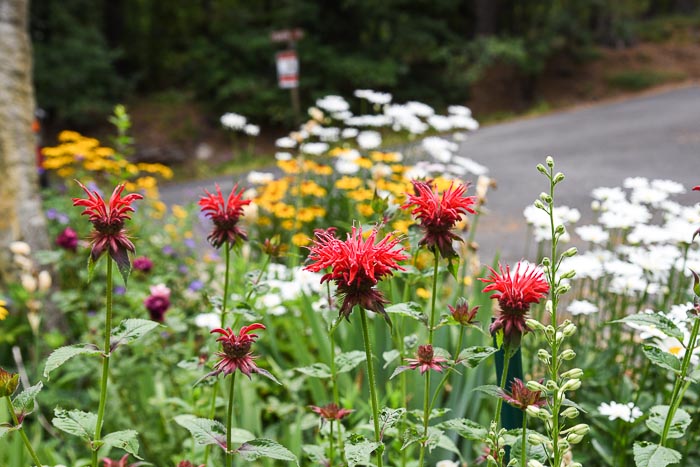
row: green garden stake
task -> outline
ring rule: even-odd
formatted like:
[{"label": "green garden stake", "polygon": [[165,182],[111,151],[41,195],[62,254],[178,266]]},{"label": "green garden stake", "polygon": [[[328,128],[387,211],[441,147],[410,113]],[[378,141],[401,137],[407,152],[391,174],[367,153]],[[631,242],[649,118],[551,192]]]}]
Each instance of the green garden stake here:
[{"label": "green garden stake", "polygon": [[[523,419],[523,411],[504,403],[501,407],[501,419],[502,427],[508,430],[516,429],[522,427]],[[515,378],[523,380],[522,356],[520,346],[511,358],[508,369],[505,386],[504,390],[509,390],[512,382]],[[501,381],[503,371],[505,352],[503,346],[495,353],[496,373],[497,381]],[[510,446],[505,446],[505,463],[507,464],[510,459]],[[494,335],[493,340],[494,346],[498,346]]]}]

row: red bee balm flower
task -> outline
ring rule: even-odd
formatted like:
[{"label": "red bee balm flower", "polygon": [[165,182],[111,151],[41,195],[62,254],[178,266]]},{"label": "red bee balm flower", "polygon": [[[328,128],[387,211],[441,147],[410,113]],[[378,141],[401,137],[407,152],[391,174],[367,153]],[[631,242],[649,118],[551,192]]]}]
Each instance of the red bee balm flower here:
[{"label": "red bee balm flower", "polygon": [[251,373],[258,373],[275,381],[277,380],[268,372],[258,367],[253,360],[258,357],[252,355],[251,347],[259,335],[249,333],[259,329],[264,330],[265,326],[259,323],[255,323],[241,328],[237,336],[231,328],[224,329],[220,328],[214,329],[210,332],[222,334],[216,341],[222,343],[223,351],[216,354],[222,358],[214,367],[214,371],[211,375],[218,375],[220,372],[226,375],[233,374],[237,369],[250,378]]},{"label": "red bee balm flower", "polygon": [[206,195],[201,198],[198,203],[203,213],[212,220],[214,224],[214,228],[208,237],[209,242],[216,248],[220,248],[225,242],[232,246],[240,239],[244,241],[247,240],[247,233],[237,225],[240,218],[243,214],[243,207],[251,203],[251,200],[242,200],[243,191],[236,193],[238,187],[237,183],[233,188],[226,202],[225,202],[220,188],[217,183],[216,188],[217,194],[213,194],[205,190]]},{"label": "red bee balm flower", "polygon": [[90,221],[94,227],[91,237],[92,248],[91,253],[91,258],[93,262],[98,260],[105,251],[109,251],[109,255],[115,260],[122,274],[128,273],[130,266],[128,252],[135,252],[135,247],[128,237],[124,226],[125,220],[130,219],[130,213],[134,211],[131,202],[144,198],[141,194],[129,194],[122,199],[121,195],[126,185],[122,184],[115,187],[107,205],[97,191],[91,191],[81,183],[77,182],[88,195],[88,199],[73,198],[73,205],[86,207],[81,215],[88,215]]},{"label": "red bee balm flower", "polygon": [[541,395],[541,391],[530,391],[525,385],[522,380],[515,378],[511,381],[510,393],[505,392],[503,389],[499,389],[499,396],[507,403],[512,406],[520,409],[524,411],[528,406],[533,405],[540,407],[544,406],[547,402],[545,398]]},{"label": "red bee balm flower", "polygon": [[416,194],[407,194],[408,198],[402,209],[408,209],[415,206],[411,214],[418,219],[425,234],[418,244],[426,246],[430,249],[437,248],[443,258],[450,258],[458,256],[452,245],[453,240],[463,241],[460,237],[451,232],[457,222],[468,213],[476,213],[471,207],[475,202],[475,197],[464,196],[468,187],[463,184],[459,184],[455,187],[453,183],[441,196],[435,191],[430,183],[414,180],[412,182]]},{"label": "red bee balm flower", "polygon": [[330,403],[325,406],[321,407],[315,406],[309,406],[313,412],[317,413],[324,419],[329,421],[336,420],[340,420],[354,411],[350,409],[339,408],[335,403]]},{"label": "red bee balm flower", "polygon": [[549,290],[549,286],[545,279],[542,271],[534,265],[525,265],[519,262],[513,273],[507,265],[505,271],[499,263],[500,274],[490,267],[491,276],[478,279],[488,284],[483,290],[483,292],[497,291],[491,297],[497,299],[500,307],[500,313],[498,317],[491,325],[489,330],[492,334],[502,328],[504,333],[504,344],[511,344],[517,347],[520,342],[521,336],[529,330],[526,324],[527,314],[531,304],[539,302],[541,298],[545,297]]},{"label": "red bee balm flower", "polygon": [[438,372],[442,372],[443,366],[448,360],[444,358],[435,356],[432,345],[420,345],[418,348],[415,359],[411,358],[407,358],[406,360],[409,364],[405,369],[420,369],[420,373],[423,374],[430,369],[434,370]]},{"label": "red bee balm flower", "polygon": [[322,277],[321,282],[334,280],[338,288],[337,294],[344,298],[339,314],[348,318],[356,304],[364,308],[384,315],[388,321],[383,305],[389,302],[373,287],[385,277],[391,276],[394,270],[404,270],[397,262],[407,259],[398,238],[388,235],[376,244],[377,229],[373,229],[366,239],[363,239],[362,228],[353,227],[346,240],[342,241],[334,236],[332,230],[316,230],[314,243],[310,248],[309,260],[313,263],[304,268],[308,271],[317,272],[330,267],[331,271]]}]

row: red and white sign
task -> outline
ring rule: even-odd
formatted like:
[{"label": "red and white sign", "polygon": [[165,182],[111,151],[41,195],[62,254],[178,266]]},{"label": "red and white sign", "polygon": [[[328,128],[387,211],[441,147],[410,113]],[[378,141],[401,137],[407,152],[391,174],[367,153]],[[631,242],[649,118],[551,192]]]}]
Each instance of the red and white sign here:
[{"label": "red and white sign", "polygon": [[293,29],[286,29],[282,30],[274,31],[270,34],[270,38],[272,42],[292,42],[297,41],[304,37],[304,30],[297,28]]},{"label": "red and white sign", "polygon": [[276,65],[278,77],[278,84],[280,88],[286,89],[298,87],[298,82],[299,64],[296,52],[295,50],[287,50],[276,53]]}]

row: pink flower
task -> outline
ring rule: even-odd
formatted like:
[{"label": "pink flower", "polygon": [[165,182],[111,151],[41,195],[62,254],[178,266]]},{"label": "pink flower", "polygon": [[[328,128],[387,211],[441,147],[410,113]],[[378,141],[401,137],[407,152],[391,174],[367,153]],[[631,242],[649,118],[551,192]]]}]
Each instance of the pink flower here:
[{"label": "pink flower", "polygon": [[151,271],[153,267],[153,262],[150,258],[143,256],[133,259],[133,265],[134,269],[147,273]]},{"label": "pink flower", "polygon": [[145,299],[144,304],[150,314],[151,320],[162,323],[164,320],[164,315],[170,306],[170,296],[171,290],[163,284],[160,284],[150,287],[151,294]]},{"label": "pink flower", "polygon": [[121,271],[128,270],[130,266],[128,252],[135,252],[135,247],[128,237],[124,226],[125,220],[130,219],[130,213],[134,211],[131,202],[144,198],[139,194],[129,194],[122,199],[121,195],[125,187],[124,183],[116,186],[107,204],[96,191],[92,192],[81,183],[77,182],[88,195],[88,199],[73,198],[73,205],[86,207],[81,215],[88,215],[94,229],[91,235],[91,242],[92,246],[91,255],[92,261],[97,261],[107,250]]},{"label": "pink flower", "polygon": [[237,225],[240,218],[243,214],[243,207],[251,203],[251,201],[242,199],[243,192],[236,192],[238,188],[237,183],[233,188],[225,202],[220,188],[217,183],[216,188],[217,193],[213,194],[205,190],[206,195],[201,198],[198,203],[202,212],[214,222],[214,228],[208,237],[209,242],[216,248],[220,248],[225,243],[232,245],[236,244],[239,240],[243,241],[247,240],[247,234]]},{"label": "pink flower", "polygon": [[388,319],[383,306],[388,302],[381,293],[374,288],[379,281],[392,275],[395,270],[404,270],[398,263],[407,258],[397,238],[388,235],[376,244],[377,229],[373,229],[366,239],[363,239],[362,229],[354,226],[344,242],[336,238],[332,229],[316,231],[314,243],[310,248],[309,259],[312,263],[304,268],[315,273],[327,268],[332,270],[321,278],[321,282],[333,280],[337,286],[337,292],[343,299],[339,315],[349,318],[355,304],[383,315]]},{"label": "pink flower", "polygon": [[455,188],[453,184],[440,196],[434,189],[431,183],[413,180],[415,194],[407,194],[408,198],[401,209],[408,209],[415,206],[411,214],[418,219],[425,233],[419,244],[427,246],[430,250],[437,248],[443,258],[450,258],[458,256],[452,245],[453,240],[462,241],[462,239],[451,231],[460,219],[468,213],[476,213],[471,207],[475,202],[475,197],[465,197],[467,186],[459,183]]},{"label": "pink flower", "polygon": [[75,230],[67,226],[56,238],[56,245],[68,250],[76,251],[78,243],[78,236]]},{"label": "pink flower", "polygon": [[258,367],[254,361],[257,357],[252,354],[251,349],[252,345],[259,336],[256,334],[251,334],[251,332],[259,329],[264,331],[265,327],[262,323],[254,323],[250,325],[242,327],[237,336],[231,328],[224,329],[222,328],[213,329],[210,333],[218,333],[222,335],[216,340],[222,344],[223,351],[216,354],[222,359],[215,364],[213,375],[217,375],[221,373],[228,375],[233,373],[237,370],[249,377],[253,373],[257,373],[276,381],[276,379],[267,371]]},{"label": "pink flower", "polygon": [[137,467],[145,464],[142,462],[138,462],[131,464],[127,464],[128,456],[130,455],[126,454],[119,460],[112,460],[108,458],[102,458],[103,467]]},{"label": "pink flower", "polygon": [[320,415],[323,419],[328,421],[339,420],[352,413],[355,410],[341,408],[334,403],[330,403],[325,406],[321,407],[315,406],[310,406],[311,410],[316,413]]},{"label": "pink flower", "polygon": [[492,334],[503,328],[504,338],[504,344],[511,344],[517,347],[523,334],[529,331],[526,324],[527,314],[531,304],[539,302],[549,292],[549,286],[542,271],[534,265],[519,263],[513,273],[507,265],[505,271],[499,263],[500,274],[493,269],[489,267],[491,273],[490,277],[478,279],[488,285],[483,289],[484,293],[493,291],[498,292],[491,296],[499,301],[500,313],[497,319],[491,325],[489,330]]},{"label": "pink flower", "polygon": [[462,326],[466,326],[478,324],[475,320],[480,306],[477,306],[470,308],[467,300],[463,298],[460,298],[457,303],[457,307],[453,307],[449,304],[448,307],[454,320]]},{"label": "pink flower", "polygon": [[419,345],[416,355],[417,358],[407,358],[406,360],[409,364],[406,369],[419,369],[421,374],[421,375],[430,369],[438,372],[442,372],[444,363],[448,361],[447,359],[440,357],[434,355],[434,351],[432,345]]},{"label": "pink flower", "polygon": [[546,405],[546,399],[541,395],[541,391],[530,391],[525,385],[522,380],[515,378],[511,381],[510,393],[506,392],[502,389],[500,389],[500,397],[507,403],[512,406],[522,410],[526,410],[528,406],[533,405],[540,407]]}]

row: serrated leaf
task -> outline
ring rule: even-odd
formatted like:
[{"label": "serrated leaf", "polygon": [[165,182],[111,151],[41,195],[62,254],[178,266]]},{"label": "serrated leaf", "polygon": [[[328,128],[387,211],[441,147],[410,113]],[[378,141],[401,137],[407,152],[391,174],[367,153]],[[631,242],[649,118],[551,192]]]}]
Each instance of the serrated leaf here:
[{"label": "serrated leaf", "polygon": [[50,373],[61,366],[69,360],[79,355],[100,355],[101,351],[93,345],[85,344],[77,344],[75,345],[65,346],[57,349],[52,352],[47,359],[43,375],[48,381]]},{"label": "serrated leaf", "polygon": [[316,445],[302,445],[302,450],[313,464],[322,464],[326,459],[325,451],[324,447]]},{"label": "serrated leaf", "polygon": [[654,443],[646,442],[635,442],[633,448],[635,463],[637,467],[666,467],[667,465],[679,463],[682,458],[681,454],[675,450],[658,445]]},{"label": "serrated leaf", "polygon": [[16,413],[20,413],[26,416],[34,411],[36,398],[43,387],[43,383],[40,382],[24,390],[15,397],[12,402],[13,407]]},{"label": "serrated leaf", "polygon": [[459,260],[455,261],[451,256],[448,260],[447,269],[453,278],[457,281],[459,281],[458,273],[459,269]]},{"label": "serrated leaf", "polygon": [[405,303],[400,303],[389,306],[385,310],[387,314],[396,314],[408,317],[421,322],[427,325],[428,321],[427,317],[423,311],[423,307],[419,304],[415,302],[403,302]]},{"label": "serrated leaf", "polygon": [[131,262],[128,254],[128,250],[124,248],[120,248],[115,251],[110,248],[109,255],[115,262],[125,285],[127,285],[129,276],[131,272]]},{"label": "serrated leaf", "polygon": [[380,443],[368,440],[362,436],[357,435],[346,438],[345,455],[348,463],[348,467],[354,467],[357,465],[371,465],[371,456],[374,451],[380,447]]},{"label": "serrated leaf", "polygon": [[112,330],[111,337],[111,349],[113,350],[120,345],[126,345],[138,339],[158,327],[159,323],[149,320],[132,318],[124,320],[115,328]]},{"label": "serrated leaf", "polygon": [[[452,410],[449,408],[436,408],[431,410],[428,419],[429,421],[443,416],[450,412]],[[423,422],[424,413],[422,409],[415,409],[408,412],[408,414],[414,418],[421,426]]]},{"label": "serrated leaf", "polygon": [[133,455],[137,458],[141,459],[138,455],[139,448],[138,433],[134,430],[123,430],[107,434],[102,440],[104,446],[115,447],[124,450],[124,451]]},{"label": "serrated leaf", "polygon": [[498,351],[496,348],[488,346],[472,346],[474,347],[469,347],[462,350],[456,360],[456,362],[470,368],[475,368],[478,364]]},{"label": "serrated leaf", "polygon": [[393,427],[401,418],[406,412],[406,408],[393,409],[385,407],[381,409],[379,415],[380,435],[380,439],[383,438],[383,435],[386,429]]},{"label": "serrated leaf", "polygon": [[460,418],[458,419],[453,419],[442,422],[435,426],[439,428],[448,431],[454,431],[461,437],[472,440],[481,440],[485,439],[488,433],[487,429],[475,422],[464,418]]},{"label": "serrated leaf", "polygon": [[442,433],[439,438],[437,443],[437,447],[444,449],[448,451],[456,454],[461,457],[461,452],[452,439]]},{"label": "serrated leaf", "polygon": [[[214,444],[226,450],[226,427],[221,423],[215,420],[211,420],[190,415],[179,415],[174,418],[175,422],[189,431],[197,443],[204,445]],[[232,431],[232,442],[239,443],[244,443],[255,438],[254,435],[246,430],[235,428]]]},{"label": "serrated leaf", "polygon": [[429,452],[432,452],[434,448],[438,447],[441,438],[445,433],[437,427],[429,427],[428,430],[427,438],[425,441],[426,446]]},{"label": "serrated leaf", "polygon": [[403,366],[398,366],[392,373],[389,378],[390,380],[392,379],[403,372],[411,369],[411,367],[407,365],[401,365]]},{"label": "serrated leaf", "polygon": [[[526,460],[536,460],[542,464],[545,465],[547,461],[547,453],[544,448],[544,445],[533,445],[526,440],[526,448],[525,452],[526,456]],[[512,459],[513,458],[521,459],[522,441],[522,429],[516,429],[514,435],[514,440],[512,444],[510,454]],[[534,430],[527,430],[532,433]]]},{"label": "serrated leaf", "polygon": [[675,356],[653,345],[644,344],[642,348],[644,355],[654,364],[658,366],[671,371],[676,374],[680,372],[680,360]]},{"label": "serrated leaf", "polygon": [[[662,435],[664,426],[668,415],[669,409],[669,405],[659,405],[651,408],[649,412],[649,416],[646,421],[646,424],[649,429],[660,436]],[[682,409],[678,408],[675,412],[666,438],[682,438],[687,428],[690,424],[692,420],[691,415]]]},{"label": "serrated leaf", "polygon": [[52,424],[57,428],[67,433],[81,438],[87,441],[91,440],[96,430],[97,419],[97,415],[93,413],[85,412],[78,410],[73,410],[67,411],[63,409],[57,408],[53,411],[55,416],[52,420]]},{"label": "serrated leaf", "polygon": [[308,376],[319,378],[331,378],[331,373],[330,369],[327,364],[319,363],[314,363],[314,364],[302,367],[295,368],[295,371],[297,371]]},{"label": "serrated leaf", "polygon": [[343,373],[351,371],[363,362],[366,361],[366,353],[363,351],[351,351],[337,355],[335,360],[337,373]]},{"label": "serrated leaf", "polygon": [[477,387],[472,390],[474,391],[478,391],[493,397],[497,397],[498,398],[502,394],[502,390],[499,386],[493,385],[483,385]]},{"label": "serrated leaf", "polygon": [[235,451],[248,461],[253,461],[262,458],[268,458],[285,461],[294,462],[298,467],[299,463],[295,455],[285,447],[274,441],[267,439],[254,439],[243,444]]},{"label": "serrated leaf", "polygon": [[645,326],[651,327],[657,329],[667,336],[676,338],[683,341],[684,337],[683,332],[679,329],[675,323],[665,316],[657,313],[638,313],[633,315],[627,316],[619,320],[613,321],[613,323],[622,323],[630,325]]}]

